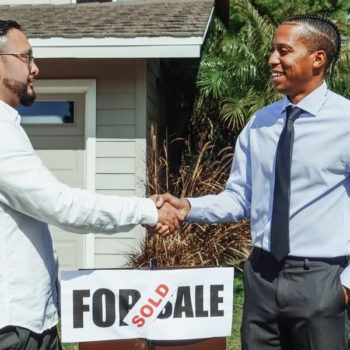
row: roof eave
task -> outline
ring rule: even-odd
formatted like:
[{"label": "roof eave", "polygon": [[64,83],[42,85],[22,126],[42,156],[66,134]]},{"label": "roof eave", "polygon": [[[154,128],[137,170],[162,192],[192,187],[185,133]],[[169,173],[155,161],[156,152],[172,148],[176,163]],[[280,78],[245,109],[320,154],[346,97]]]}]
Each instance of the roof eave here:
[{"label": "roof eave", "polygon": [[30,38],[29,40],[33,48],[35,58],[151,58],[200,57],[200,52],[204,39],[203,37],[188,37],[184,38],[162,37],[157,37],[153,38],[147,37],[125,38],[86,38]]}]

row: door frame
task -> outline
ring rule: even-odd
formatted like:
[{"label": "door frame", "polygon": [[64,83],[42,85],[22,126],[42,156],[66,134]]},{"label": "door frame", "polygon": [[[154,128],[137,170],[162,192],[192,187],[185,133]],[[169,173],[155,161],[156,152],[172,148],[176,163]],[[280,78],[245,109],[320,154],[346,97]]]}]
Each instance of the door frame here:
[{"label": "door frame", "polygon": [[[43,79],[35,81],[35,89],[37,93],[53,94],[64,93],[73,93],[84,94],[85,108],[85,128],[84,132],[85,146],[85,169],[84,169],[86,189],[91,192],[95,192],[96,164],[96,79]],[[83,236],[83,258],[84,268],[95,268],[95,235],[90,233]]]}]

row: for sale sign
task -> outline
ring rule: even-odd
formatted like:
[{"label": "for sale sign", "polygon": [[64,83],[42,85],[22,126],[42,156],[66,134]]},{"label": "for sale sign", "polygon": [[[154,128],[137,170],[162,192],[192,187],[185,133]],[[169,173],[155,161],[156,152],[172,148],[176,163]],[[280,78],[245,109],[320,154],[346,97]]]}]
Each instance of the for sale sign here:
[{"label": "for sale sign", "polygon": [[207,268],[160,270],[104,270],[68,271],[62,272],[61,284],[62,338],[63,342],[76,342],[140,338],[155,340],[180,340],[227,336],[231,335],[233,295],[233,283],[234,269],[229,267],[221,268]]}]

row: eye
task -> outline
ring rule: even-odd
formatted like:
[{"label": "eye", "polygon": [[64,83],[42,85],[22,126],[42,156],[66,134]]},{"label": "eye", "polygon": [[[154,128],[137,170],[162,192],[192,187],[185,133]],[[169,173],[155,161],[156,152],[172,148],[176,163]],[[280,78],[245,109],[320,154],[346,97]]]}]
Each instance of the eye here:
[{"label": "eye", "polygon": [[290,51],[288,48],[284,47],[280,47],[278,50],[281,56],[287,55]]}]

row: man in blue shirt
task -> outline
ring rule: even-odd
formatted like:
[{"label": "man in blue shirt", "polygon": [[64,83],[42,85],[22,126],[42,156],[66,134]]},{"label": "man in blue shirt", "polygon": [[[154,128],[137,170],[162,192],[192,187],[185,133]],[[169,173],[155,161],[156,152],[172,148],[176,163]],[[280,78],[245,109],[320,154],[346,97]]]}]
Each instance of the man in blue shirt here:
[{"label": "man in blue shirt", "polygon": [[[277,28],[273,41],[269,64],[273,86],[286,97],[258,111],[250,120],[238,138],[230,176],[223,193],[195,198],[178,199],[170,195],[163,195],[162,199],[169,202],[187,215],[187,222],[210,223],[232,222],[250,216],[252,233],[253,251],[244,268],[245,300],[242,327],[242,350],[302,349],[313,350],[347,349],[346,323],[347,319],[346,306],[349,300],[350,268],[346,267],[350,246],[350,101],[329,90],[324,80],[326,72],[333,69],[340,53],[340,33],[332,21],[318,16],[302,15],[288,18]],[[283,242],[284,248],[278,247]]]}]

